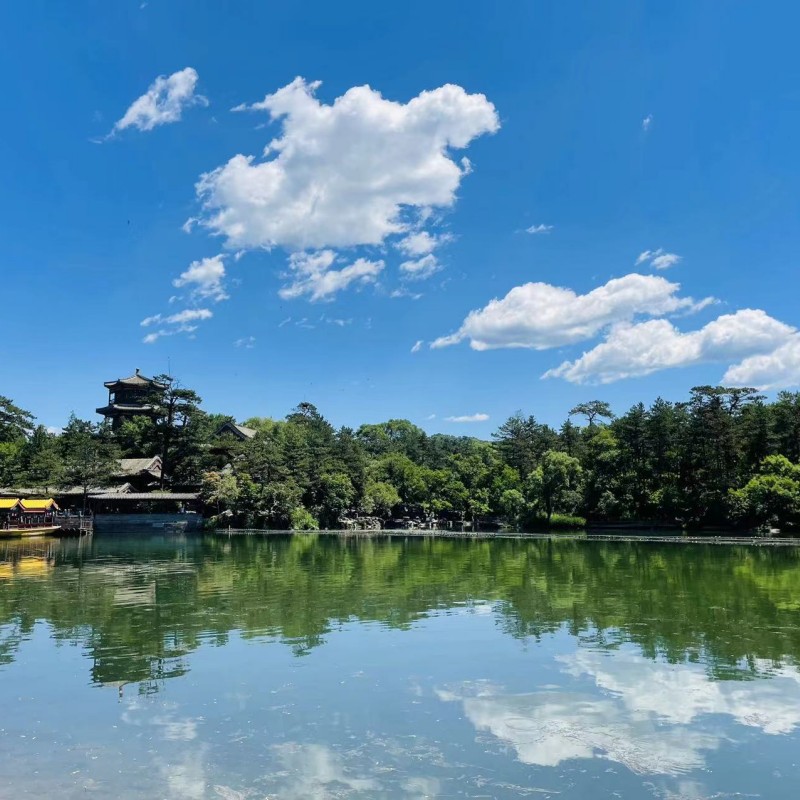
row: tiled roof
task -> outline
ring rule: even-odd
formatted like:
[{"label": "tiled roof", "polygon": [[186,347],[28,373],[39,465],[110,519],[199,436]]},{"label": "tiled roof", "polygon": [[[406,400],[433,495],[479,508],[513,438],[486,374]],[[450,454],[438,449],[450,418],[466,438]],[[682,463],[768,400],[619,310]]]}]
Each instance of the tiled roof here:
[{"label": "tiled roof", "polygon": [[90,494],[91,499],[102,500],[148,501],[172,500],[177,501],[186,501],[197,500],[200,494],[196,492],[191,493],[167,492],[150,492],[148,493],[110,493]]},{"label": "tiled roof", "polygon": [[121,385],[144,388],[151,386],[158,388],[166,388],[166,385],[157,382],[141,374],[137,368],[134,375],[124,378],[119,378],[115,380],[105,382],[104,385],[109,388],[114,386]]},{"label": "tiled roof", "polygon": [[162,468],[161,458],[157,456],[152,457],[138,458],[126,458],[117,460],[118,467],[115,475],[124,477],[137,475],[144,472],[148,472],[154,475],[160,476]]},{"label": "tiled roof", "polygon": [[216,435],[221,435],[225,433],[230,433],[241,439],[250,439],[254,438],[257,432],[255,429],[251,428],[231,422],[227,422],[220,427]]}]

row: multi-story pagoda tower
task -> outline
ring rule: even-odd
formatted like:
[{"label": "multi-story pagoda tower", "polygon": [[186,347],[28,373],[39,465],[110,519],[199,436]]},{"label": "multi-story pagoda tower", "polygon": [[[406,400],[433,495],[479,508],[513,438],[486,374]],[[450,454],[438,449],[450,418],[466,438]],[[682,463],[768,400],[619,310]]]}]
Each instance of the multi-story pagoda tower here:
[{"label": "multi-story pagoda tower", "polygon": [[109,392],[108,405],[96,409],[96,412],[111,420],[112,429],[116,429],[127,419],[142,415],[152,416],[157,409],[153,403],[155,397],[167,390],[167,384],[142,376],[138,367],[133,375],[126,378],[121,378],[103,383]]}]

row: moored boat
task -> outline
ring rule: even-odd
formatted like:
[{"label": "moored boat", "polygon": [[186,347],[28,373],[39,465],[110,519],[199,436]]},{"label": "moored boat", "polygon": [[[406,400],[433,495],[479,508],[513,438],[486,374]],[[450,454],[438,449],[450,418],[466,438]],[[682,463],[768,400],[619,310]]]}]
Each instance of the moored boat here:
[{"label": "moored boat", "polygon": [[53,534],[60,530],[61,526],[56,515],[59,510],[58,506],[52,498],[36,499],[0,498],[0,538],[36,536],[41,536]]}]

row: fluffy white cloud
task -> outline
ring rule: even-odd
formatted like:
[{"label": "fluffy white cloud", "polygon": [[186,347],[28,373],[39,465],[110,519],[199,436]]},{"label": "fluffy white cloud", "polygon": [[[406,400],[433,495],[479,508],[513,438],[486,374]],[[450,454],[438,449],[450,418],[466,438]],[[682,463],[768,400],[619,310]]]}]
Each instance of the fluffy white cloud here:
[{"label": "fluffy white cloud", "polygon": [[800,336],[794,334],[782,344],[769,353],[749,356],[736,365],[731,366],[724,375],[722,382],[727,385],[752,386],[766,390],[800,386]]},{"label": "fluffy white cloud", "polygon": [[429,277],[440,270],[440,265],[437,258],[432,254],[428,254],[418,259],[406,261],[400,264],[400,269],[408,278],[418,280],[424,279]]},{"label": "fluffy white cloud", "polygon": [[419,352],[422,348],[424,344],[424,340],[419,340],[415,342],[415,343],[412,347],[410,352],[415,353]]},{"label": "fluffy white cloud", "polygon": [[758,353],[770,353],[790,338],[794,339],[794,329],[759,310],[745,309],[732,314],[722,315],[698,330],[683,333],[667,320],[650,320],[636,324],[622,323],[613,327],[605,340],[573,362],[568,361],[545,373],[544,377],[561,377],[573,383],[607,383],[626,378],[645,375],[662,369],[738,359]]},{"label": "fluffy white cloud", "polygon": [[468,423],[483,422],[489,420],[489,415],[484,413],[477,413],[469,415],[453,416],[446,417],[444,421],[455,423]]},{"label": "fluffy white cloud", "polygon": [[146,93],[134,101],[120,120],[116,122],[111,135],[133,126],[141,131],[149,131],[160,125],[176,122],[180,120],[184,109],[196,105],[208,105],[207,99],[201,95],[194,94],[199,75],[193,68],[188,67],[168,76],[160,76],[151,84]]},{"label": "fluffy white cloud", "polygon": [[452,236],[448,234],[442,234],[434,235],[426,231],[417,231],[406,236],[397,242],[397,248],[407,255],[416,257],[426,255],[442,244],[452,241]]},{"label": "fluffy white cloud", "polygon": [[166,316],[158,314],[147,317],[141,321],[140,326],[145,327],[160,325],[165,326],[149,333],[143,338],[143,342],[147,344],[154,343],[160,338],[181,333],[193,333],[198,327],[195,323],[209,319],[214,315],[209,309],[186,309],[174,314]]},{"label": "fluffy white cloud", "polygon": [[554,226],[545,224],[540,224],[536,225],[533,225],[527,228],[526,227],[526,232],[532,235],[549,233],[553,230]]},{"label": "fluffy white cloud", "polygon": [[649,131],[653,121],[653,114],[648,114],[642,121],[642,130],[645,132]]},{"label": "fluffy white cloud", "polygon": [[359,284],[374,283],[385,265],[383,261],[375,261],[359,258],[351,264],[340,269],[331,269],[336,259],[335,253],[329,249],[313,253],[300,252],[290,255],[289,263],[291,271],[291,283],[280,290],[279,295],[285,299],[292,299],[305,295],[312,301],[327,300],[332,299],[335,294],[354,283]]},{"label": "fluffy white cloud", "polygon": [[230,298],[223,285],[223,280],[226,274],[223,254],[192,262],[188,269],[172,282],[176,288],[188,287],[192,287],[192,297],[199,299],[210,299],[217,302]]},{"label": "fluffy white cloud", "polygon": [[662,247],[655,250],[646,250],[639,254],[635,262],[636,266],[649,262],[654,269],[661,270],[668,269],[681,261],[682,257],[674,253],[666,253]]},{"label": "fluffy white cloud", "polygon": [[503,299],[494,299],[482,309],[471,311],[457,333],[436,339],[431,346],[435,348],[453,345],[468,339],[472,348],[478,350],[501,348],[527,348],[542,350],[586,340],[613,324],[631,319],[638,315],[659,316],[680,311],[696,310],[711,302],[710,298],[698,303],[691,298],[678,296],[680,285],[660,277],[633,273],[610,281],[581,296],[570,289],[543,283],[529,283],[513,288]]},{"label": "fluffy white cloud", "polygon": [[474,138],[499,129],[498,113],[483,94],[468,94],[461,86],[449,85],[423,92],[405,104],[388,100],[368,86],[353,87],[328,106],[314,96],[320,84],[299,78],[258,103],[237,109],[262,110],[283,123],[280,135],[269,143],[262,159],[240,154],[201,178],[196,188],[205,210],[200,222],[215,233],[225,236],[229,247],[240,248],[281,246],[293,250],[382,244],[389,235],[407,233],[412,211],[423,217],[430,208],[452,206],[466,167],[451,159],[451,149],[465,149]]},{"label": "fluffy white cloud", "polygon": [[252,336],[248,336],[236,340],[233,345],[238,348],[253,349],[255,346],[256,338]]}]

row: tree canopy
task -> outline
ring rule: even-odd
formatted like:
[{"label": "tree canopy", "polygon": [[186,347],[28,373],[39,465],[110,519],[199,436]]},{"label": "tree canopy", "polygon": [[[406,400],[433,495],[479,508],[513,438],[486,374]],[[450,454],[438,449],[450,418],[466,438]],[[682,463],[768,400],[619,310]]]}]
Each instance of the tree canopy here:
[{"label": "tree canopy", "polygon": [[800,459],[800,393],[782,392],[770,403],[752,388],[696,386],[684,403],[657,399],[648,408],[641,402],[616,416],[606,401],[594,400],[576,405],[558,430],[519,410],[501,423],[490,441],[438,433],[430,435],[406,419],[336,429],[313,403],[303,402],[282,418],[256,417],[244,422],[255,434],[243,440],[218,435],[223,423],[233,421],[231,415],[207,413],[197,392],[166,376],[158,376],[168,389],[152,399],[155,414],[126,420],[116,431],[73,417],[60,435],[36,425],[33,416],[6,397],[0,398],[0,483],[5,486],[93,486],[108,480],[116,457],[162,456],[164,487],[201,490],[210,513],[240,527],[339,527],[356,518],[480,521],[527,528],[562,523],[643,521],[698,527],[731,526],[796,528],[800,523],[800,504],[796,489]]}]

